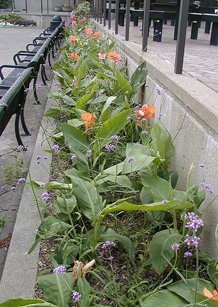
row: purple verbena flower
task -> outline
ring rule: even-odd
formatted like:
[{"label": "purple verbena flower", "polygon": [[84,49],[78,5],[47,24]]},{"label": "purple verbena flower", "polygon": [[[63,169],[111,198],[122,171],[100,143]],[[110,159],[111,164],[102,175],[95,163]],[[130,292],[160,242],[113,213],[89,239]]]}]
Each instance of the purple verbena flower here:
[{"label": "purple verbena flower", "polygon": [[149,152],[154,153],[154,150],[152,149],[149,150],[151,151]]},{"label": "purple verbena flower", "polygon": [[115,258],[113,256],[109,256],[111,257],[107,258],[107,260],[111,261]]},{"label": "purple verbena flower", "polygon": [[51,208],[55,205],[52,203],[50,203],[49,206]]},{"label": "purple verbena flower", "polygon": [[58,274],[62,274],[66,273],[66,267],[64,266],[60,266],[58,267],[54,269],[53,268],[53,273]]},{"label": "purple verbena flower", "polygon": [[43,192],[41,195],[41,199],[46,202],[49,198],[49,194],[47,192]]},{"label": "purple verbena flower", "polygon": [[134,162],[135,160],[135,158],[133,157],[128,157],[126,161],[128,164]]},{"label": "purple verbena flower", "polygon": [[127,120],[131,121],[133,119],[129,116],[128,115]]},{"label": "purple verbena flower", "polygon": [[205,166],[204,162],[203,164],[202,162],[199,166],[202,168],[206,167]]},{"label": "purple verbena flower", "polygon": [[59,145],[53,145],[52,150],[54,150],[56,154],[59,154],[60,152]]},{"label": "purple verbena flower", "polygon": [[112,144],[107,144],[105,147],[105,148],[108,152],[115,151],[116,150],[116,146]]},{"label": "purple verbena flower", "polygon": [[144,135],[148,135],[149,134],[148,131],[144,130],[145,131],[142,131],[143,136]]},{"label": "purple verbena flower", "polygon": [[26,179],[24,178],[19,178],[17,181],[17,185],[21,183],[22,182],[26,182]]},{"label": "purple verbena flower", "polygon": [[73,163],[76,159],[76,155],[72,155],[71,158],[71,160]]},{"label": "purple verbena flower", "polygon": [[166,203],[166,200],[162,200],[162,203],[165,207]]},{"label": "purple verbena flower", "polygon": [[11,188],[11,191],[15,191],[16,189],[13,185]]},{"label": "purple verbena flower", "polygon": [[115,141],[118,142],[119,140],[119,136],[115,135],[112,135],[110,138],[110,139]]},{"label": "purple verbena flower", "polygon": [[207,184],[203,182],[204,183],[200,183],[199,186],[203,188],[205,190],[209,192],[209,194],[213,194],[214,192],[214,190],[213,190],[211,185],[209,184]]},{"label": "purple verbena flower", "polygon": [[74,291],[72,294],[72,300],[75,302],[79,302],[80,298],[81,298],[81,294],[78,292]]},{"label": "purple verbena flower", "polygon": [[187,233],[186,238],[184,241],[187,245],[188,246],[192,246],[192,245],[196,248],[198,247],[198,243],[200,239],[199,237],[195,236],[189,236]]},{"label": "purple verbena flower", "polygon": [[180,244],[176,243],[175,242],[172,246],[173,251],[174,250],[178,250],[180,248]]},{"label": "purple verbena flower", "polygon": [[184,218],[189,221],[187,223],[185,226],[187,228],[191,230],[194,230],[194,232],[197,232],[199,228],[204,226],[203,220],[198,218],[198,216],[192,212],[187,212],[189,213],[185,214]]},{"label": "purple verbena flower", "polygon": [[107,241],[103,243],[101,247],[101,249],[105,249],[109,247],[115,247],[116,245],[116,243],[111,241]]},{"label": "purple verbena flower", "polygon": [[90,150],[87,150],[86,155],[87,158],[91,157],[92,153],[92,150],[88,149]]},{"label": "purple verbena flower", "polygon": [[184,253],[184,258],[191,257],[193,254],[190,252],[188,251]]},{"label": "purple verbena flower", "polygon": [[1,187],[1,194],[3,191],[7,186],[7,184],[6,184],[2,186]]}]

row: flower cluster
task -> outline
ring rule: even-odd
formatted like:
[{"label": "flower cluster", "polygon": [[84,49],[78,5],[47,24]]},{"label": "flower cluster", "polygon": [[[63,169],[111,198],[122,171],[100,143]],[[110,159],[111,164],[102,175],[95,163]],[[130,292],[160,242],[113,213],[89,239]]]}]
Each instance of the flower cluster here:
[{"label": "flower cluster", "polygon": [[95,125],[95,119],[96,117],[94,113],[92,114],[88,112],[87,113],[81,114],[81,118],[84,120],[84,124],[86,128],[86,129],[90,127],[90,128]]},{"label": "flower cluster", "polygon": [[113,52],[109,52],[107,56],[108,58],[114,60],[114,61],[116,64],[119,60],[120,56],[114,51]]},{"label": "flower cluster", "polygon": [[116,245],[116,243],[111,241],[107,241],[103,243],[101,247],[101,249],[105,250],[106,249],[109,247],[115,247]]},{"label": "flower cluster", "polygon": [[200,238],[196,236],[191,236],[187,234],[186,237],[187,238],[183,241],[188,245],[186,246],[195,246],[193,247],[198,248],[198,245]]},{"label": "flower cluster", "polygon": [[135,158],[133,157],[128,157],[126,161],[128,164],[134,162],[135,160]]},{"label": "flower cluster", "polygon": [[118,142],[119,142],[119,136],[115,135],[112,135],[110,138],[110,139],[115,141]]},{"label": "flower cluster", "polygon": [[52,150],[54,150],[56,154],[59,154],[60,152],[59,145],[53,145]]},{"label": "flower cluster", "polygon": [[70,56],[72,60],[78,60],[79,59],[79,55],[75,52],[76,53],[71,53]]},{"label": "flower cluster", "polygon": [[209,184],[207,184],[203,182],[204,183],[200,183],[199,186],[201,187],[208,192],[210,193],[208,194],[213,194],[214,192],[214,190],[213,190],[211,185]]},{"label": "flower cluster", "polygon": [[49,194],[47,192],[43,192],[41,195],[41,199],[46,202],[49,198]]},{"label": "flower cluster", "polygon": [[185,214],[185,220],[188,220],[187,224],[184,226],[187,228],[194,231],[195,232],[197,232],[199,228],[204,226],[203,220],[198,218],[198,216],[192,212],[187,212],[189,213]]},{"label": "flower cluster", "polygon": [[112,152],[116,150],[116,146],[112,144],[107,144],[105,147],[105,148],[108,152]]},{"label": "flower cluster", "polygon": [[66,267],[64,266],[60,266],[58,267],[54,269],[53,268],[53,273],[58,274],[62,274],[66,273]]},{"label": "flower cluster", "polygon": [[78,292],[74,291],[72,294],[72,300],[75,302],[79,302],[79,301],[81,298],[81,294]]}]

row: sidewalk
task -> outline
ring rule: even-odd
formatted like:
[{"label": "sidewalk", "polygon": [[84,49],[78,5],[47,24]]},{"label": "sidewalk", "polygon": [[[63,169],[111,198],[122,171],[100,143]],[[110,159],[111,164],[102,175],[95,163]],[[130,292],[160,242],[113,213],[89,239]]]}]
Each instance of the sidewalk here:
[{"label": "sidewalk", "polygon": [[[32,83],[30,86],[30,90],[28,94],[25,110],[25,117],[27,126],[31,133],[31,136],[22,137],[23,143],[28,148],[26,152],[19,153],[17,150],[17,143],[14,131],[14,121],[15,115],[11,120],[0,138],[0,188],[6,184],[6,178],[5,169],[10,169],[11,176],[15,181],[17,178],[15,163],[16,159],[20,160],[22,157],[26,160],[25,165],[29,163],[32,155],[41,120],[47,98],[47,93],[49,92],[49,88],[42,84],[40,78],[38,78],[37,86],[43,86],[39,89],[37,91],[41,105],[33,105],[34,100],[32,92]],[[6,216],[10,216],[3,227],[0,227],[0,280],[3,269],[11,234],[12,234],[21,197],[23,189],[22,183],[18,188],[16,192],[11,192],[11,186],[8,185],[0,194],[0,221]],[[20,50],[25,50],[26,45],[32,42],[33,39],[40,34],[44,30],[37,28],[30,27],[26,28],[0,28],[0,65],[9,64],[13,64],[12,56]],[[52,78],[52,74],[51,70],[47,68],[47,73],[49,80],[47,85],[51,84]]]}]

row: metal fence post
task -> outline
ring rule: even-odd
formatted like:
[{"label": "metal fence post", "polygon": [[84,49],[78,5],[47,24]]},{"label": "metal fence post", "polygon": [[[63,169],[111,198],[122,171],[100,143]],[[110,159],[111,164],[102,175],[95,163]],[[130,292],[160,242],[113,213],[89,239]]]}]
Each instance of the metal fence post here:
[{"label": "metal fence post", "polygon": [[126,20],[125,35],[125,40],[128,41],[129,41],[129,35],[130,19],[130,0],[126,0]]},{"label": "metal fence post", "polygon": [[115,34],[118,34],[118,26],[119,12],[119,0],[116,0],[115,15]]},{"label": "metal fence post", "polygon": [[[43,14],[43,0],[41,0],[41,14]],[[26,0],[26,1],[27,1],[28,0]]]},{"label": "metal fence post", "polygon": [[95,0],[97,1],[96,8],[96,16],[97,14],[96,18],[97,16],[97,22],[99,22],[99,0]]},{"label": "metal fence post", "polygon": [[186,38],[187,20],[188,20],[189,4],[190,0],[181,0],[180,12],[179,16],[179,20],[178,35],[176,51],[175,64],[174,72],[177,74],[182,74],[183,62],[184,58],[185,42]]},{"label": "metal fence post", "polygon": [[108,15],[108,28],[110,31],[111,27],[111,0],[109,0],[109,4]]},{"label": "metal fence post", "polygon": [[102,0],[105,2],[103,2],[104,8],[103,8],[104,22],[104,26],[106,26],[106,0]]},{"label": "metal fence post", "polygon": [[100,0],[99,11],[100,9],[100,24],[102,24],[102,0]]},{"label": "metal fence post", "polygon": [[147,51],[148,40],[149,32],[149,20],[150,4],[150,0],[145,0],[144,3],[144,12],[142,29],[143,33],[142,42],[142,51],[145,52]]}]

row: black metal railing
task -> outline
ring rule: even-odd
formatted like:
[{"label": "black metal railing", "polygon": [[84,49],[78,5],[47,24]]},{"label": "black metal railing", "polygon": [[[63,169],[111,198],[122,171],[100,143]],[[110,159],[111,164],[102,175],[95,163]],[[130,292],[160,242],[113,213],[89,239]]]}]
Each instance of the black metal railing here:
[{"label": "black metal railing", "polygon": [[[115,13],[115,36],[119,31],[119,23],[124,20],[125,32],[125,41],[129,41],[130,37],[130,5],[132,0],[125,0],[125,8],[120,9],[120,2],[124,3],[123,0],[92,0],[92,10],[93,16],[98,22],[102,23],[103,19],[103,25],[106,26],[108,20],[108,29],[112,29],[111,28],[112,13]],[[175,61],[175,66],[174,70],[175,74],[181,74],[182,72],[184,56],[186,31],[188,18],[189,4],[190,0],[178,0],[177,3],[176,26],[174,34],[174,38],[177,42]],[[146,53],[147,49],[149,32],[150,0],[144,0],[144,4],[143,11],[141,10],[143,20],[142,25],[142,51]],[[115,4],[115,8],[112,9],[112,3]]]}]

